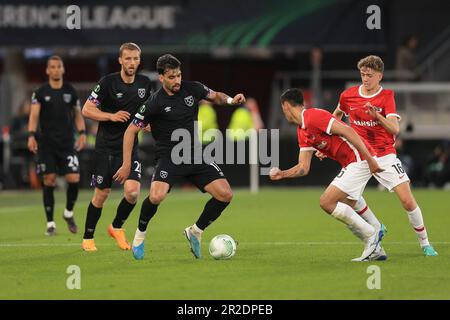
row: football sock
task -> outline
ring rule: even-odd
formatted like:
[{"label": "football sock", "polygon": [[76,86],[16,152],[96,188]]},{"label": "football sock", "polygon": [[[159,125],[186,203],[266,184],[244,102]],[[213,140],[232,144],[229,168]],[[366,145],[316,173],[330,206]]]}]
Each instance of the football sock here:
[{"label": "football sock", "polygon": [[223,202],[219,200],[218,200],[213,197],[206,204],[203,211],[198,220],[196,223],[196,225],[199,229],[203,230],[207,227],[219,217],[223,211],[229,204],[229,202]]},{"label": "football sock", "polygon": [[151,219],[155,214],[157,210],[158,206],[150,202],[150,201],[149,197],[146,197],[143,201],[141,207],[140,218],[139,216],[138,230],[145,232],[148,224]]},{"label": "football sock", "polygon": [[54,188],[56,187],[50,186],[43,185],[43,199],[44,207],[47,219],[47,223],[53,221],[54,209]]},{"label": "football sock", "polygon": [[68,183],[68,185],[66,193],[66,208],[69,212],[73,211],[74,206],[78,196],[79,184],[77,183]]},{"label": "football sock", "polygon": [[375,215],[372,211],[367,205],[365,199],[362,197],[360,197],[355,206],[354,209],[363,219],[371,225],[378,229],[379,228],[381,228],[381,224]]},{"label": "football sock", "polygon": [[49,221],[51,222],[47,222],[47,228],[53,227],[56,228],[56,223],[53,221]]},{"label": "football sock", "polygon": [[69,211],[66,209],[65,208],[63,215],[65,218],[72,218],[73,216],[73,211]]},{"label": "football sock", "polygon": [[412,211],[408,212],[408,218],[411,225],[415,231],[418,237],[418,241],[419,241],[421,247],[423,247],[430,244],[429,243],[426,229],[424,225],[422,213],[420,207],[416,206],[418,207]]},{"label": "football sock", "polygon": [[338,202],[336,207],[334,211],[333,211],[331,215],[338,220],[346,224],[349,228],[354,230],[359,233],[365,238],[372,236],[375,231],[375,228],[369,224],[354,211],[351,207],[344,203]]},{"label": "football sock", "polygon": [[86,220],[85,227],[85,231],[83,239],[93,239],[96,226],[99,219],[101,215],[102,209],[103,208],[98,208],[93,205],[91,201],[88,207]]},{"label": "football sock", "polygon": [[145,239],[146,235],[146,231],[143,231],[143,232],[138,229],[136,229],[136,230],[132,245],[135,246],[135,247],[140,245]]},{"label": "football sock", "polygon": [[118,206],[116,215],[112,223],[113,228],[117,229],[121,228],[129,216],[135,205],[128,202],[125,197],[124,197]]}]

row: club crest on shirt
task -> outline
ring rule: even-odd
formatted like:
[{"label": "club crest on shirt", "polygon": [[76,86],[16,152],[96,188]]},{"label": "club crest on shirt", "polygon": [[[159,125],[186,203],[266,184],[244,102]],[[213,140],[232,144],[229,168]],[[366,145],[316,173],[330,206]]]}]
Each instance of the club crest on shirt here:
[{"label": "club crest on shirt", "polygon": [[320,149],[324,149],[327,145],[327,142],[325,141],[321,141],[320,143],[316,145],[316,148]]},{"label": "club crest on shirt", "polygon": [[184,100],[187,106],[191,107],[191,105],[192,107],[194,103],[194,99],[192,95],[191,96],[185,97]]},{"label": "club crest on shirt", "polygon": [[63,99],[65,103],[69,103],[71,101],[72,95],[70,94],[63,94]]},{"label": "club crest on shirt", "polygon": [[161,178],[166,179],[168,175],[168,172],[164,171],[160,171],[160,174]]},{"label": "club crest on shirt", "polygon": [[146,89],[144,88],[138,88],[138,94],[139,98],[143,98],[145,97]]}]

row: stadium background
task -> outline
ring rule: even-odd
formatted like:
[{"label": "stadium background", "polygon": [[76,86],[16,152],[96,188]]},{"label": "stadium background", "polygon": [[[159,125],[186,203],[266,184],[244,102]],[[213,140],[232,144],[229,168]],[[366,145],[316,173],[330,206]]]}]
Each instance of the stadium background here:
[{"label": "stadium background", "polygon": [[[233,94],[240,92],[256,99],[265,129],[279,128],[281,139],[280,163],[283,168],[296,162],[295,128],[286,125],[278,107],[278,97],[281,91],[291,85],[304,89],[308,104],[334,111],[340,92],[350,83],[358,81],[357,61],[365,55],[376,54],[382,57],[386,66],[385,81],[396,86],[406,86],[406,91],[397,91],[398,109],[403,118],[402,125],[403,153],[413,165],[409,173],[418,186],[445,185],[449,178],[435,178],[435,169],[448,168],[446,140],[450,137],[449,121],[450,73],[450,29],[447,16],[450,6],[447,1],[347,1],[331,0],[309,1],[196,1],[143,1],[133,0],[123,6],[120,1],[78,1],[81,11],[81,30],[68,30],[66,10],[71,1],[2,1],[0,5],[0,30],[2,47],[0,53],[0,124],[2,128],[0,185],[4,190],[37,187],[32,175],[32,158],[26,149],[26,104],[33,89],[46,81],[45,66],[47,57],[55,53],[63,57],[66,69],[65,80],[74,84],[83,103],[94,84],[105,74],[118,71],[120,67],[117,62],[118,48],[122,42],[134,41],[143,48],[141,71],[153,76],[157,56],[170,51],[182,60],[184,79],[200,81],[214,89]],[[333,177],[339,167],[330,161],[324,161],[324,170],[316,170],[312,176],[277,184],[324,185]],[[410,35],[418,39],[418,46],[412,51],[414,62],[410,69],[399,72],[397,59],[399,48]],[[249,185],[249,165],[225,165],[224,169],[234,187]],[[148,135],[141,143],[141,156],[149,178],[154,163],[152,141]],[[219,130],[227,129],[234,109],[224,106],[216,106]],[[377,5],[381,10],[381,29],[369,29],[366,23],[372,13],[365,12],[370,5]],[[83,187],[89,187],[91,147],[81,153]],[[434,160],[433,149],[442,144],[442,150]],[[261,177],[259,184],[269,184],[267,177]],[[412,90],[418,85],[421,90]]]}]

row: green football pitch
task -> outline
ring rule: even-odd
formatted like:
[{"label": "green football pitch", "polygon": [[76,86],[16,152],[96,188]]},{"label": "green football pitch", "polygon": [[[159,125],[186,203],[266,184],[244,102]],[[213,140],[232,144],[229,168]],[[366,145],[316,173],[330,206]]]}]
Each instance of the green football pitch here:
[{"label": "green football pitch", "polygon": [[[83,252],[80,247],[86,211],[91,195],[90,191],[81,192],[75,209],[76,219],[80,229],[77,235],[70,234],[62,218],[65,200],[65,192],[57,192],[55,213],[58,233],[54,238],[43,235],[46,227],[40,192],[0,192],[0,299],[450,299],[450,209],[449,192],[433,190],[416,190],[415,195],[422,208],[431,242],[439,253],[439,257],[424,257],[406,216],[394,194],[372,190],[366,190],[365,198],[382,222],[387,225],[388,233],[382,244],[390,257],[385,262],[350,262],[361,254],[363,247],[344,225],[323,212],[318,204],[322,189],[294,188],[263,189],[256,196],[245,190],[235,190],[233,202],[218,220],[205,231],[203,238],[203,260],[194,260],[181,230],[195,222],[209,196],[196,191],[173,190],[149,225],[146,244],[146,258],[141,261],[134,260],[130,251],[120,251],[106,233],[107,227],[112,220],[121,195],[119,190],[113,191],[105,206],[94,237],[98,251],[94,253]],[[236,256],[229,260],[216,261],[209,256],[207,247],[211,237],[224,233],[229,234],[239,242]],[[142,196],[124,227],[131,242],[136,227]],[[79,267],[80,289],[69,289],[67,284],[74,283],[70,265]]]}]

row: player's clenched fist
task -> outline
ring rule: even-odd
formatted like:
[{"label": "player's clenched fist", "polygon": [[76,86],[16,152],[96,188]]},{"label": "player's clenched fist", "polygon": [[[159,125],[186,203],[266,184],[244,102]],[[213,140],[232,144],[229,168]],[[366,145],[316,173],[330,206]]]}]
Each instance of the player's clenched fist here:
[{"label": "player's clenched fist", "polygon": [[275,167],[274,167],[270,169],[269,175],[271,180],[279,180],[283,178],[282,176],[282,172],[279,168]]},{"label": "player's clenched fist", "polygon": [[246,100],[244,95],[240,93],[240,94],[235,95],[235,96],[232,101],[232,104],[235,105],[245,103]]}]

